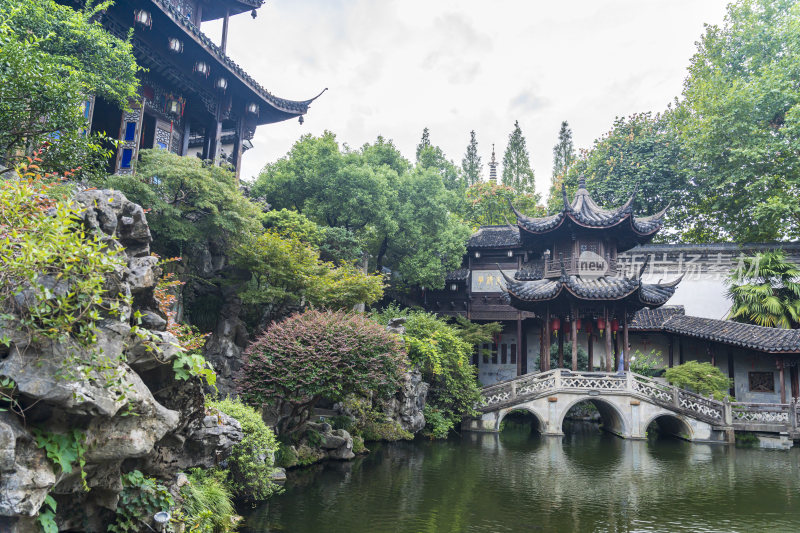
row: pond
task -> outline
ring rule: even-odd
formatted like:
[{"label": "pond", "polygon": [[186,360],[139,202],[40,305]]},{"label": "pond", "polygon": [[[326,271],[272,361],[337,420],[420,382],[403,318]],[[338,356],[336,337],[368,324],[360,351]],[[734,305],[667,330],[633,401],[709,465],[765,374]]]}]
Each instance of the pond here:
[{"label": "pond", "polygon": [[580,422],[565,426],[565,437],[542,437],[525,425],[506,429],[501,435],[469,433],[443,442],[417,441],[386,444],[372,443],[372,453],[350,462],[331,462],[301,470],[290,471],[285,493],[258,508],[246,511],[244,532],[350,533],[369,532],[555,532],[590,531],[705,532],[800,531],[800,450],[778,451],[692,443],[666,438],[630,442],[599,431],[595,424]]}]

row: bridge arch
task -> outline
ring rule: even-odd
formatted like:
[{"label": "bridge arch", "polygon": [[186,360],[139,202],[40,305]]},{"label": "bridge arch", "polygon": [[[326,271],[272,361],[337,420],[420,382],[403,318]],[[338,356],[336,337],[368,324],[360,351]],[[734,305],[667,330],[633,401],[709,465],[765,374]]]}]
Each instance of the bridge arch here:
[{"label": "bridge arch", "polygon": [[580,403],[587,402],[592,403],[597,409],[601,417],[603,424],[603,429],[624,438],[629,437],[631,433],[628,422],[624,414],[614,402],[612,398],[606,399],[600,397],[587,395],[578,397],[566,404],[560,414],[557,427],[559,432],[563,434],[563,423],[566,416],[572,408]]},{"label": "bridge arch", "polygon": [[500,431],[502,421],[510,414],[516,412],[524,412],[531,415],[536,422],[537,427],[535,429],[538,433],[543,433],[547,427],[546,423],[535,409],[524,404],[523,404],[510,408],[501,410],[496,420],[495,431],[499,433]]},{"label": "bridge arch", "polygon": [[660,413],[653,416],[642,426],[643,432],[647,431],[654,422],[661,433],[678,438],[691,441],[694,440],[694,432],[692,426],[682,417],[678,415],[669,413]]}]

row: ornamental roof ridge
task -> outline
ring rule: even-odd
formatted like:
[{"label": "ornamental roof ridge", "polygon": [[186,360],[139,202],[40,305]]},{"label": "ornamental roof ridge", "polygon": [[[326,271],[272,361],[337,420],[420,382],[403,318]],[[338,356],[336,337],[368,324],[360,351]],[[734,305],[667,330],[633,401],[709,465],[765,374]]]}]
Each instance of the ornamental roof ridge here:
[{"label": "ornamental roof ridge", "polygon": [[[325,92],[326,88],[312,98],[300,101],[290,100],[275,96],[262,86],[228,56],[204,33],[195,24],[185,17],[167,0],[151,0],[173,20],[183,26],[196,37],[225,65],[244,80],[254,91],[263,97],[278,110],[288,113],[301,115],[306,113],[310,104]],[[260,0],[248,0],[248,3],[256,4]],[[262,0],[259,5],[263,4]]]},{"label": "ornamental roof ridge", "polygon": [[651,235],[658,231],[663,225],[663,218],[669,206],[656,214],[644,217],[634,217],[632,205],[638,191],[638,185],[633,193],[623,205],[615,209],[606,209],[594,201],[586,187],[584,176],[579,176],[578,188],[571,202],[569,201],[565,184],[562,184],[563,207],[560,212],[543,217],[530,217],[519,212],[511,205],[512,209],[517,217],[517,222],[519,227],[531,233],[544,233],[558,228],[565,219],[569,218],[579,225],[590,228],[607,228],[615,226],[625,220],[630,219],[632,228],[635,232],[645,235]]}]

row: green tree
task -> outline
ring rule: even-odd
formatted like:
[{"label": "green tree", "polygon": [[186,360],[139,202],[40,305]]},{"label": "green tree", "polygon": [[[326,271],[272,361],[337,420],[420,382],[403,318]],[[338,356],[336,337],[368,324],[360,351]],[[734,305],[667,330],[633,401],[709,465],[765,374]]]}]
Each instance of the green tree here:
[{"label": "green tree", "polygon": [[529,193],[517,193],[512,187],[494,182],[478,182],[468,188],[465,195],[466,200],[461,212],[463,219],[474,228],[486,225],[496,225],[516,222],[516,217],[510,207],[511,202],[518,211],[531,216],[542,216],[546,214],[544,208],[538,205],[539,197]]},{"label": "green tree", "polygon": [[452,197],[455,202],[462,194],[465,184],[459,168],[451,161],[447,159],[442,149],[437,146],[429,146],[422,149],[419,155],[418,160],[417,167],[434,170],[438,173],[443,183],[448,190],[458,193]]},{"label": "green tree", "polygon": [[462,172],[467,186],[471,186],[481,181],[482,171],[482,165],[481,158],[478,154],[478,144],[476,138],[475,130],[470,131],[470,141],[467,147],[462,163]]},{"label": "green tree", "polygon": [[164,150],[142,150],[136,177],[124,176],[108,176],[105,186],[123,191],[129,199],[149,209],[148,222],[154,238],[153,249],[162,256],[182,255],[183,250],[191,247],[202,246],[213,240],[221,251],[228,250],[241,240],[263,232],[259,219],[261,214],[258,207],[243,196],[236,186],[231,174],[226,168],[207,165],[195,158],[181,157]]},{"label": "green tree", "polygon": [[712,396],[716,399],[721,400],[727,395],[731,385],[731,379],[724,374],[720,369],[708,362],[688,361],[687,362],[665,370],[664,376],[669,383],[678,387],[688,389],[704,396]]},{"label": "green tree", "polygon": [[403,284],[439,288],[443,287],[446,273],[459,267],[463,256],[466,252],[466,242],[471,232],[450,210],[452,195],[445,187],[439,174],[432,169],[416,167],[413,171],[402,176],[399,184],[398,195],[402,200],[393,216],[397,224],[397,231],[392,234],[385,234],[377,255],[378,265],[386,264],[397,271],[396,281]]},{"label": "green tree", "polygon": [[739,265],[733,270],[727,280],[728,286],[728,296],[733,302],[728,318],[735,321],[753,323],[761,326],[796,329],[800,326],[800,272],[800,268],[792,262],[788,261],[784,252],[778,250],[762,253],[758,253],[754,256],[741,258]]},{"label": "green tree", "polygon": [[431,146],[429,128],[425,127],[423,130],[420,142],[417,146],[416,151],[416,161],[419,162],[420,160],[420,156],[423,150]]},{"label": "green tree", "polygon": [[565,174],[576,159],[576,155],[572,137],[572,131],[569,126],[567,121],[563,121],[559,131],[557,144],[553,148],[553,166],[552,177],[555,189],[560,189],[560,184],[556,184]]},{"label": "green tree", "polygon": [[676,116],[681,138],[694,162],[693,184],[697,190],[697,210],[689,213],[697,229],[693,237],[698,240],[736,240],[742,242],[759,242],[800,236],[800,204],[797,200],[800,189],[800,93],[797,80],[800,76],[800,3],[796,0],[740,0],[729,4],[724,26],[708,25],[691,62]]},{"label": "green tree", "polygon": [[[640,113],[626,118],[618,117],[614,122],[612,130],[595,141],[591,149],[583,152],[578,160],[572,165],[563,179],[570,197],[574,194],[580,176],[584,176],[590,193],[597,202],[610,207],[621,206],[636,191],[636,198],[632,207],[637,214],[652,214],[670,205],[666,220],[667,227],[681,233],[690,234],[692,229],[685,221],[692,204],[686,151],[667,115]],[[548,202],[549,212],[556,212],[563,208],[561,185],[554,182]]]},{"label": "green tree", "polygon": [[41,168],[48,172],[69,173],[80,178],[97,178],[101,176],[110,153],[99,136],[87,136],[84,131],[88,126],[83,110],[88,95],[97,94],[127,107],[129,98],[135,98],[138,85],[135,75],[137,68],[130,44],[110,35],[93,19],[104,4],[78,11],[49,0],[34,2],[0,0],[0,94],[0,163],[11,168],[23,158],[37,152]]},{"label": "green tree", "polygon": [[437,154],[437,147],[423,149],[422,158],[434,153],[439,163],[430,165],[418,164],[413,170],[390,141],[379,138],[375,144],[365,145],[358,151],[342,152],[333,134],[327,131],[322,137],[303,136],[293,147],[288,156],[266,167],[252,187],[253,194],[264,199],[277,209],[293,209],[321,226],[343,228],[353,234],[373,258],[370,266],[377,270],[385,266],[393,270],[393,281],[408,284],[420,284],[430,287],[443,287],[446,272],[458,267],[465,250],[464,246],[470,230],[452,214],[457,195],[446,187],[441,166],[436,166],[443,161],[450,167],[456,168]]},{"label": "green tree", "polygon": [[529,154],[526,145],[526,141],[523,135],[518,121],[515,121],[514,129],[509,136],[509,141],[503,159],[502,183],[511,187],[518,193],[524,193],[535,194],[534,173],[530,165]]}]

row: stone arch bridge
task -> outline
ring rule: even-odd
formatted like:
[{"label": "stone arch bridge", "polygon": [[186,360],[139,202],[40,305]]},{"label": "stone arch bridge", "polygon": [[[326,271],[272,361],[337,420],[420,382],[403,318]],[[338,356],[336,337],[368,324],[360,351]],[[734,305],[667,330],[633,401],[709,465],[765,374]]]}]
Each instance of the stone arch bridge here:
[{"label": "stone arch bridge", "polygon": [[576,404],[587,401],[596,406],[603,420],[603,428],[623,438],[645,439],[648,426],[655,421],[661,430],[693,442],[733,442],[734,430],[753,431],[782,434],[798,439],[798,412],[796,404],[749,404],[715,400],[630,372],[619,374],[600,372],[576,372],[558,368],[547,372],[527,374],[517,378],[483,388],[484,401],[477,409],[481,415],[463,420],[462,429],[470,431],[499,432],[502,419],[512,411],[527,411],[534,416],[543,435],[563,435],[562,426],[566,414]]}]

